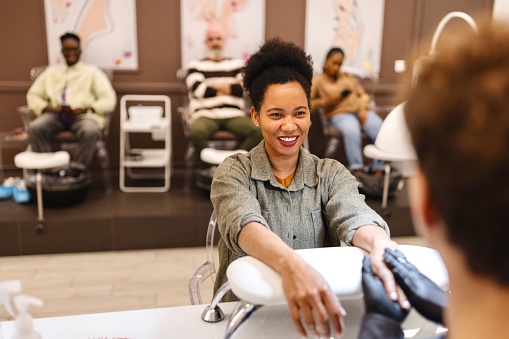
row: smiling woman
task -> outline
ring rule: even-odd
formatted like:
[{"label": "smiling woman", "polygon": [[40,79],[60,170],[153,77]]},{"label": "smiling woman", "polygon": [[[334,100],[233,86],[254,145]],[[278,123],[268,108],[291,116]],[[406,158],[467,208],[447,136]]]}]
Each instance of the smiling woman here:
[{"label": "smiling woman", "polygon": [[[345,313],[339,301],[321,275],[293,250],[330,246],[340,246],[340,241],[363,248],[372,253],[373,271],[381,277],[391,298],[398,299],[393,276],[383,263],[383,252],[386,247],[395,249],[396,245],[388,236],[389,230],[384,220],[365,204],[363,196],[359,194],[357,181],[343,165],[332,159],[320,159],[301,147],[310,129],[310,96],[313,71],[311,58],[297,45],[278,39],[273,39],[266,42],[248,61],[243,69],[244,88],[252,101],[251,118],[263,133],[263,141],[248,153],[233,155],[221,163],[215,173],[211,189],[211,199],[216,212],[218,229],[222,235],[218,246],[220,260],[215,289],[219,288],[226,280],[225,271],[231,262],[241,256],[250,255],[265,263],[281,275],[284,292],[288,302],[290,314],[297,330],[301,335],[312,334],[329,337],[334,333],[339,334],[343,332],[342,319]],[[231,294],[225,296],[225,300],[235,300],[235,296]]]},{"label": "smiling woman", "polygon": [[307,98],[304,91],[298,82],[291,82],[284,84],[273,84],[268,87],[259,113],[252,107],[251,114],[253,120],[261,129],[262,134],[265,141],[265,149],[270,159],[272,159],[271,164],[274,174],[279,178],[285,178],[289,175],[295,172],[300,148],[307,136],[310,126],[310,115]]}]

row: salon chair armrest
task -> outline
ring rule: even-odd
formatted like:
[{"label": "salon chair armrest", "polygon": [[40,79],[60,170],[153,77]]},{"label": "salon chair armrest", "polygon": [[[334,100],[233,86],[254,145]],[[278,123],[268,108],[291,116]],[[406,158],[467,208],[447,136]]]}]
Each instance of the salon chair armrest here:
[{"label": "salon chair armrest", "polygon": [[[342,299],[353,299],[362,297],[362,280],[361,276],[362,262],[365,252],[356,247],[330,247],[325,248],[298,250],[296,252],[322,275],[337,296]],[[246,256],[232,262],[227,270],[227,276],[233,293],[242,300],[259,305],[276,305],[287,304],[282,287],[281,277],[277,272],[254,257]],[[436,250],[427,247],[407,245],[399,245],[398,249],[402,251],[410,262],[416,266],[421,272],[443,289],[448,287],[448,274],[442,259]]]}]

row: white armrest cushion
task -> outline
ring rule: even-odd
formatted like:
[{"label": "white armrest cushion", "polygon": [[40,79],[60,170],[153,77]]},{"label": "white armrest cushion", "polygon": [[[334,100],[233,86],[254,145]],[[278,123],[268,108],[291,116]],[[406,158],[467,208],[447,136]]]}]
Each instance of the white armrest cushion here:
[{"label": "white armrest cushion", "polygon": [[[348,299],[361,298],[363,294],[361,280],[362,259],[365,253],[361,249],[354,247],[332,247],[313,249],[299,250],[295,251],[322,275],[337,296],[342,299]],[[256,304],[265,305],[277,305],[286,304],[280,275],[267,265],[252,257],[246,256],[232,262],[227,270],[227,276],[233,293],[242,300]],[[448,287],[448,277],[446,267],[437,251],[426,247],[407,245],[399,245],[398,249],[402,251],[410,262],[439,286],[444,289]]]}]

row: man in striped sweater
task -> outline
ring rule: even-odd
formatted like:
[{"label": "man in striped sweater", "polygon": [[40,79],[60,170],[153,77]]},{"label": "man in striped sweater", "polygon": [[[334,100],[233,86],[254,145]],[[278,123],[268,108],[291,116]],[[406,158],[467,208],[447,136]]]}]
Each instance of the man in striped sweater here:
[{"label": "man in striped sweater", "polygon": [[[243,141],[239,148],[248,151],[255,146],[263,139],[260,131],[246,114],[245,109],[245,102],[241,82],[241,69],[243,65],[243,61],[239,59],[226,58],[223,54],[223,49],[225,41],[223,30],[217,25],[213,24],[208,27],[205,38],[206,54],[205,59],[192,61],[187,65],[188,73],[186,80],[186,84],[190,93],[190,109],[192,113],[190,129],[190,137],[198,157],[201,151],[208,146],[208,139],[216,130],[225,130],[230,131],[239,136]],[[205,168],[208,164],[202,164]]]}]

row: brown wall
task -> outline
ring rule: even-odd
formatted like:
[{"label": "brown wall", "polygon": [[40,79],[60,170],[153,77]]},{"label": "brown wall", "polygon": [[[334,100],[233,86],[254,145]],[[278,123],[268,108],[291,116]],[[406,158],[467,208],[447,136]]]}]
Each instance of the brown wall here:
[{"label": "brown wall", "polygon": [[[140,0],[136,2],[137,16],[139,64],[139,71],[117,71],[114,75],[113,85],[119,98],[125,94],[163,94],[171,96],[173,115],[173,159],[176,166],[182,166],[185,141],[176,109],[180,103],[180,98],[185,89],[176,77],[176,72],[180,66],[180,0]],[[47,58],[43,0],[0,1],[0,40],[2,48],[0,55],[0,131],[7,131],[21,126],[21,121],[16,112],[16,107],[25,104],[25,94],[30,85],[28,73],[32,66],[48,64]],[[393,72],[394,59],[406,59],[411,49],[430,37],[442,17],[450,11],[459,10],[471,14],[492,12],[493,0],[386,0],[384,24],[380,82],[376,92],[377,102],[384,105],[394,103],[394,97],[399,88],[399,75]],[[266,38],[278,36],[304,46],[305,14],[306,0],[266,0]],[[119,133],[119,117],[118,108],[114,117],[109,143],[113,166],[118,165]],[[12,166],[12,156],[5,151],[3,165]]]}]

